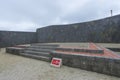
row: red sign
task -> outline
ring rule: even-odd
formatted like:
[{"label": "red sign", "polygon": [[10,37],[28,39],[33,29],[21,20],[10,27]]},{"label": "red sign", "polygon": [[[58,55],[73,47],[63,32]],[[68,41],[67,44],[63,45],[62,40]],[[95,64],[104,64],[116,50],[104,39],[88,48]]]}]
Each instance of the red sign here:
[{"label": "red sign", "polygon": [[51,62],[51,65],[56,67],[60,67],[62,62],[62,59],[58,58],[53,58]]}]

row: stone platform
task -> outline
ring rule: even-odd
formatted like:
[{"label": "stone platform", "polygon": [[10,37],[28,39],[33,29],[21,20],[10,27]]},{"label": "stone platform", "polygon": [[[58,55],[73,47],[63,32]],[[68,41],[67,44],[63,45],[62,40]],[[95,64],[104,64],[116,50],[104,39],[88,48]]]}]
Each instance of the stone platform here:
[{"label": "stone platform", "polygon": [[60,58],[63,60],[63,64],[71,67],[80,68],[85,70],[94,71],[100,73],[116,76],[120,77],[120,56],[115,53],[112,51],[100,46],[93,43],[89,43],[88,47],[87,48],[77,47],[70,47],[62,46],[55,44],[31,44],[30,46],[24,47],[20,48],[22,47],[13,48],[13,47],[6,48],[6,52],[9,53],[14,53],[22,56],[38,59],[50,62],[53,57]]}]

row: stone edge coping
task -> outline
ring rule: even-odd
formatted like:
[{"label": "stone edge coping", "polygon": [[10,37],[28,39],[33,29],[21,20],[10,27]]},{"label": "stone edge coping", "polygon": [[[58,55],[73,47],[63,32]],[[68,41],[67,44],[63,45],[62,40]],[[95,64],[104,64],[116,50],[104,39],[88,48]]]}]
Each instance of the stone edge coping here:
[{"label": "stone edge coping", "polygon": [[104,50],[99,50],[95,49],[97,50],[93,49],[88,49],[82,48],[84,49],[80,48],[79,49],[77,48],[63,48],[59,47],[54,49],[57,51],[58,50],[62,51],[66,51],[70,52],[68,51],[73,52],[83,52],[90,53],[103,54],[104,52]]},{"label": "stone edge coping", "polygon": [[21,50],[19,49],[23,49],[25,48],[17,47],[8,47],[5,49],[16,49]]},{"label": "stone edge coping", "polygon": [[66,55],[70,56],[68,55],[75,56],[80,56],[87,57],[96,58],[94,57],[98,58],[102,58],[111,59],[116,59],[120,60],[120,58],[114,58],[101,56],[92,56],[84,54],[68,54],[63,52],[53,51],[49,54],[53,55],[51,54],[59,54]]}]

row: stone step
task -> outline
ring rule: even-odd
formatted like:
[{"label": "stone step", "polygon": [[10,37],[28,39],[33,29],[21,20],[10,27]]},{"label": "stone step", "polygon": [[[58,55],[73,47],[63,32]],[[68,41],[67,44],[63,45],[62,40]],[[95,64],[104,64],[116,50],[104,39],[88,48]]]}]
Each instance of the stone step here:
[{"label": "stone step", "polygon": [[53,44],[45,44],[37,43],[35,44],[31,44],[31,46],[40,46],[44,47],[42,46],[47,47],[59,47],[59,45],[55,44],[57,45]]},{"label": "stone step", "polygon": [[104,50],[97,50],[93,49],[95,50],[91,49],[84,49],[80,48],[82,49],[78,48],[80,49],[74,48],[65,48],[59,47],[54,50],[58,51],[69,52],[79,52],[90,53],[99,54],[103,54],[104,52]]},{"label": "stone step", "polygon": [[56,49],[56,47],[46,46],[48,47],[44,46],[31,46],[27,47],[30,48],[43,49],[51,49],[52,50]]},{"label": "stone step", "polygon": [[10,54],[20,55],[18,54],[24,52],[24,49],[23,48],[13,47],[7,47],[6,49],[6,53],[12,53]]},{"label": "stone step", "polygon": [[40,52],[28,50],[25,50],[24,53],[36,55],[40,56],[44,56],[49,57],[50,55],[50,53],[44,52]]},{"label": "stone step", "polygon": [[54,50],[47,49],[43,49],[31,48],[26,48],[25,50],[37,51],[38,52],[50,52]]},{"label": "stone step", "polygon": [[50,62],[51,58],[50,60],[50,57],[40,56],[32,54],[26,53],[20,53],[21,56],[27,57],[35,59],[37,59],[45,61]]}]

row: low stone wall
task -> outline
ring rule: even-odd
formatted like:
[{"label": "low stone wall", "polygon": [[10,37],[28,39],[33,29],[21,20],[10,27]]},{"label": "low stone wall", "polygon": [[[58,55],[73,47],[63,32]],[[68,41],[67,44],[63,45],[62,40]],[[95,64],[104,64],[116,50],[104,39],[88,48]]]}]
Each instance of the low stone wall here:
[{"label": "low stone wall", "polygon": [[12,53],[10,54],[20,55],[20,53],[21,53],[25,50],[23,48],[13,47],[9,47],[7,48],[6,49],[6,53]]},{"label": "low stone wall", "polygon": [[80,52],[89,53],[102,54],[104,53],[104,50],[99,50],[95,49],[97,50],[93,49],[95,50],[91,49],[84,49],[80,48],[82,49],[78,48],[80,49],[74,48],[63,48],[57,47],[59,48],[54,49],[56,50],[60,51],[58,50],[62,51],[75,52]]},{"label": "low stone wall", "polygon": [[107,48],[109,49],[116,52],[120,52],[120,48]]},{"label": "low stone wall", "polygon": [[63,62],[63,66],[64,65],[68,66],[82,69],[90,71],[92,71],[96,72],[110,75],[120,77],[120,59],[107,58],[99,57],[95,57],[83,55],[79,55],[75,54],[76,55],[72,54],[65,54],[58,52],[60,53],[52,52],[51,55],[53,59],[53,57],[62,58]]}]

